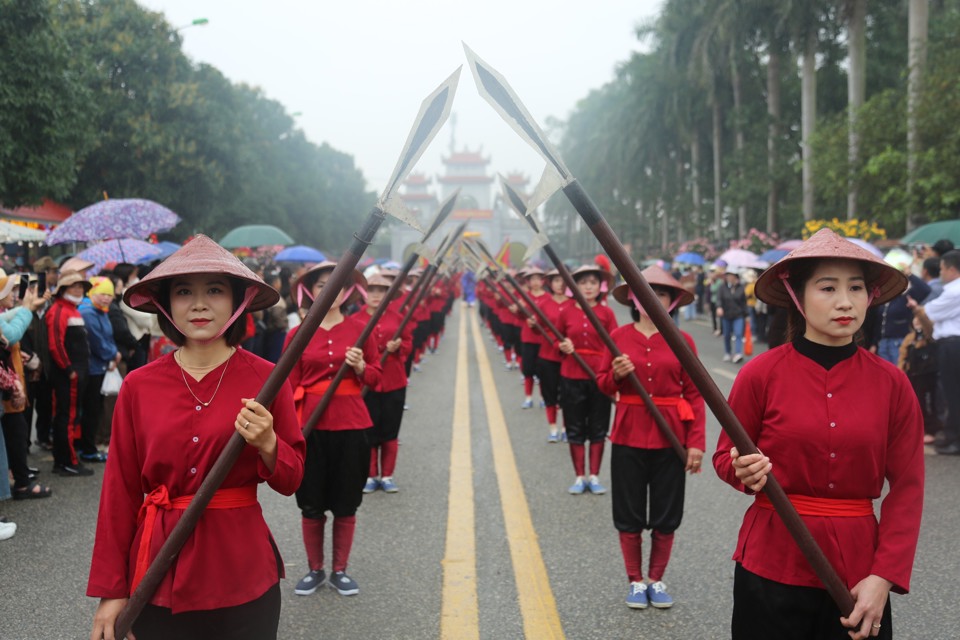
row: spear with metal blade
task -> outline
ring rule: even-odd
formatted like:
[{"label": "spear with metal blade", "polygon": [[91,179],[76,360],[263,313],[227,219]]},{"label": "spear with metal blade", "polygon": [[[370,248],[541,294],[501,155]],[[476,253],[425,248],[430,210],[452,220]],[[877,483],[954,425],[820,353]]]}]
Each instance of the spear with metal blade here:
[{"label": "spear with metal blade", "polygon": [[[741,455],[757,453],[756,447],[701,362],[693,352],[618,238],[599,210],[562,161],[559,154],[543,133],[503,76],[463,45],[480,94],[501,116],[547,163],[543,176],[525,210],[528,215],[560,188],[600,243],[683,366]],[[853,597],[816,542],[774,475],[770,473],[763,489],[800,549],[844,616],[849,616],[855,604]]]},{"label": "spear with metal blade", "polygon": [[[406,276],[415,263],[421,252],[428,253],[425,242],[441,225],[453,210],[459,191],[454,193],[442,204],[436,217],[418,247],[411,255],[385,294],[378,308],[371,315],[353,346],[362,349],[380,319],[387,310],[389,302],[399,291]],[[311,433],[331,402],[339,385],[351,368],[345,360],[341,365],[302,428],[302,433],[305,438]],[[385,351],[381,358],[381,366],[390,353]],[[360,395],[365,395],[369,387],[364,386]],[[398,333],[402,332],[402,325]],[[391,339],[397,339],[398,335]]]},{"label": "spear with metal blade", "polygon": [[[522,197],[501,178],[501,184],[513,209],[528,222],[536,235],[536,239],[531,248],[537,246],[545,252],[572,293],[598,335],[614,358],[623,354],[610,335],[603,326],[593,310],[583,297],[570,273],[553,249],[546,234],[541,231],[532,216],[524,215],[526,208]],[[627,378],[644,403],[655,424],[677,454],[682,464],[687,465],[687,451],[660,411],[635,372],[631,372]]]},{"label": "spear with metal blade", "polygon": [[[354,241],[341,258],[320,295],[314,302],[299,329],[255,398],[262,406],[270,406],[321,322],[376,233],[388,213],[418,228],[417,224],[398,197],[399,187],[449,116],[461,69],[459,68],[424,100],[393,173],[378,202],[354,237]],[[115,622],[114,633],[117,638],[125,637],[137,617],[148,602],[197,524],[214,494],[221,485],[246,446],[246,442],[239,434],[234,433],[162,547]]]}]

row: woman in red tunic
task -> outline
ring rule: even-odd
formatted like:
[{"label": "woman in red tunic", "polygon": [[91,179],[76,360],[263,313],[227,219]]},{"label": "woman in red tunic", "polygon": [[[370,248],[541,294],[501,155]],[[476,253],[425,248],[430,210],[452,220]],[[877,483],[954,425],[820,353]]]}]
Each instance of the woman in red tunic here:
[{"label": "woman in red tunic", "polygon": [[280,295],[225,250],[203,235],[194,238],[146,277],[126,290],[123,300],[134,309],[158,314],[162,330],[180,349],[128,374],[121,389],[113,417],[110,454],[105,472],[87,595],[100,598],[90,639],[113,639],[116,618],[233,433],[238,432],[248,443],[150,601],[132,627],[138,640],[157,638],[276,638],[280,607],[279,583],[284,566],[257,502],[257,484],[264,482],[283,495],[293,494],[302,479],[305,445],[296,420],[291,391],[285,384],[268,410],[254,400],[274,365],[237,347],[245,334],[242,313],[271,307]]},{"label": "woman in red tunic", "polygon": [[[721,479],[755,499],[745,513],[736,548],[732,632],[733,638],[892,638],[889,592],[907,593],[919,533],[924,483],[923,422],[917,399],[904,372],[857,345],[856,338],[869,308],[894,298],[906,288],[907,280],[900,272],[829,230],[820,231],[760,276],[754,290],[767,304],[790,308],[792,340],[753,359],[738,374],[728,402],[761,453],[741,456],[726,434],[721,434],[712,463]],[[774,464],[777,478],[817,543],[856,599],[851,616],[843,618],[762,490]],[[878,523],[872,501],[880,499],[886,481],[888,487]]]},{"label": "woman in red tunic", "polygon": [[[611,470],[614,525],[618,531],[627,574],[630,582],[626,603],[630,608],[670,608],[673,602],[662,580],[670,557],[675,531],[680,525],[684,508],[685,472],[700,473],[705,447],[705,411],[702,396],[651,320],[624,283],[613,290],[613,298],[629,308],[634,322],[617,328],[611,336],[623,355],[612,360],[611,367],[597,378],[600,390],[609,395],[619,394],[612,435]],[[652,266],[641,272],[669,313],[678,307],[692,303],[694,296],[678,281],[660,267]],[[627,378],[634,372],[687,452],[685,464],[680,461],[669,441],[660,431],[641,398]],[[644,529],[652,530],[648,577],[651,584],[643,583],[641,534]],[[690,348],[696,352],[693,340],[687,333],[682,333]]]},{"label": "woman in red tunic", "polygon": [[[566,431],[558,432],[557,419],[559,400],[560,366],[562,355],[556,341],[548,343],[545,341],[538,353],[537,373],[540,383],[541,395],[544,401],[546,416],[548,423],[548,443],[566,442]],[[565,294],[566,286],[562,278],[557,270],[551,270],[545,274],[550,291],[549,295],[541,296],[537,301],[546,318],[556,327],[562,311],[573,304],[573,300]]]},{"label": "woman in red tunic", "polygon": [[[305,424],[344,361],[352,370],[337,387],[335,394],[308,437],[303,481],[296,493],[297,503],[302,513],[302,531],[310,571],[295,586],[296,595],[310,595],[327,581],[324,553],[324,531],[328,510],[333,516],[332,571],[328,583],[342,595],[359,594],[359,586],[346,572],[356,526],[356,512],[361,503],[370,460],[369,430],[373,422],[361,395],[362,386],[375,388],[380,381],[381,371],[376,345],[369,338],[362,349],[354,347],[363,329],[363,324],[347,320],[341,309],[360,297],[359,288],[366,283],[359,271],[354,271],[352,284],[340,292],[289,377],[301,423]],[[325,260],[301,276],[293,288],[296,298],[307,304],[320,295],[336,264]],[[294,328],[287,336],[287,345],[292,340],[298,329]]]},{"label": "woman in red tunic", "polygon": [[[380,488],[387,493],[395,493],[399,490],[393,478],[398,452],[398,436],[403,416],[407,386],[407,377],[404,365],[412,349],[412,327],[408,322],[399,338],[393,339],[403,319],[391,309],[381,315],[370,337],[378,349],[379,358],[386,354],[380,384],[374,389],[369,389],[364,399],[373,424],[370,436],[370,460],[367,481],[363,491],[370,494]],[[350,319],[359,323],[362,329],[380,306],[391,284],[390,280],[379,274],[374,274],[367,281],[367,304]]]},{"label": "woman in red tunic", "polygon": [[[535,315],[522,324],[520,337],[521,369],[524,381],[524,394],[525,398],[521,406],[522,409],[529,409],[533,407],[533,399],[534,377],[536,376],[539,358],[538,354],[544,341],[539,331],[534,330]],[[521,272],[523,276],[521,284],[535,304],[542,298],[548,295],[543,289],[543,280],[544,272],[536,267],[528,267]],[[518,296],[519,301],[526,306],[525,301]]]},{"label": "woman in red tunic", "polygon": [[[564,357],[561,364],[560,397],[571,456],[576,477],[568,492],[577,496],[588,490],[594,494],[602,494],[607,491],[598,478],[605,441],[609,429],[611,405],[610,398],[602,393],[573,357]],[[560,351],[568,356],[575,351],[579,353],[591,370],[599,375],[609,363],[609,352],[578,303],[562,310],[556,327],[565,338],[559,345]],[[572,275],[580,291],[608,333],[617,329],[616,319],[612,310],[599,302],[602,284],[610,285],[611,275],[596,265],[585,265],[575,270]],[[585,478],[585,442],[590,442],[590,476]]]}]

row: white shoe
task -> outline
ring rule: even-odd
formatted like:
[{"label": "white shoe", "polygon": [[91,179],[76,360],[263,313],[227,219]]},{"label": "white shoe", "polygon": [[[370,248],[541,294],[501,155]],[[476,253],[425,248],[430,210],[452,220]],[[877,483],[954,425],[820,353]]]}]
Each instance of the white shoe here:
[{"label": "white shoe", "polygon": [[724,354],[722,360],[725,362],[729,362],[731,361],[731,357],[730,354]]},{"label": "white shoe", "polygon": [[17,528],[17,524],[10,522],[4,522],[0,524],[0,540],[5,540],[13,537],[16,532]]},{"label": "white shoe", "polygon": [[743,361],[744,357],[742,354],[738,353],[733,356],[732,361],[734,363],[738,363],[742,361]]}]

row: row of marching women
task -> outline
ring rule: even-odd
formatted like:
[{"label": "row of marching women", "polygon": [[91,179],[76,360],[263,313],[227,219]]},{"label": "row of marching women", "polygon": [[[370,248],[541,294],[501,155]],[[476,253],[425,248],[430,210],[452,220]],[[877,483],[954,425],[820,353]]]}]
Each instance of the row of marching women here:
[{"label": "row of marching women", "polygon": [[[124,301],[134,309],[156,315],[161,329],[178,348],[128,375],[122,387],[114,416],[112,440],[103,486],[87,595],[100,598],[90,638],[112,640],[118,617],[229,440],[237,433],[248,445],[210,500],[206,512],[132,627],[137,638],[276,638],[280,611],[279,579],[284,578],[283,562],[257,502],[257,487],[262,482],[283,495],[296,495],[309,571],[294,586],[296,595],[310,595],[325,583],[344,596],[360,593],[358,583],[347,572],[362,495],[373,490],[398,491],[393,476],[409,366],[416,359],[415,325],[424,339],[421,348],[435,349],[443,332],[443,318],[429,315],[416,325],[408,322],[418,308],[409,286],[396,309],[381,309],[396,273],[382,272],[365,279],[357,270],[339,292],[269,407],[255,400],[274,366],[240,347],[245,334],[244,314],[272,307],[280,294],[224,249],[201,234],[124,293]],[[336,263],[321,262],[299,276],[291,288],[303,316],[330,281]],[[441,317],[458,291],[444,282],[429,292]],[[325,555],[324,530],[329,517],[332,529],[332,549]],[[285,350],[297,339],[302,323],[287,334]],[[376,324],[367,326],[378,310],[383,312]]]},{"label": "row of marching women", "polygon": [[[906,375],[863,347],[861,330],[869,308],[885,303],[905,290],[906,280],[899,271],[829,231],[821,231],[760,276],[756,284],[756,297],[790,312],[789,342],[757,356],[739,372],[728,401],[759,453],[741,454],[726,433],[721,434],[711,461],[719,478],[752,499],[735,545],[734,606],[730,628],[732,638],[892,638],[890,592],[908,593],[924,495],[923,419]],[[476,285],[482,314],[504,352],[507,369],[512,368],[512,315],[525,318],[533,332],[520,334],[521,369],[537,372],[550,430],[549,442],[556,442],[557,405],[561,411],[575,476],[570,494],[605,494],[598,477],[606,439],[611,441],[612,514],[628,580],[626,606],[636,609],[672,607],[673,597],[663,582],[684,510],[685,473],[700,474],[706,448],[704,399],[646,310],[625,284],[614,288],[608,269],[586,264],[564,278],[535,269],[521,270],[510,285],[488,276]],[[852,612],[841,613],[762,490],[776,464],[778,479],[801,518],[853,597]],[[670,274],[655,266],[642,271],[660,304],[669,312],[692,301],[692,294]],[[605,293],[630,310],[632,321],[618,328]],[[642,533],[649,530],[650,547],[644,572]],[[693,338],[680,332],[695,355]],[[536,335],[540,340],[538,354],[530,347]],[[529,386],[522,407],[531,407]],[[559,351],[559,377],[552,376]],[[882,511],[875,511],[874,502],[882,499]],[[525,361],[537,357],[535,368]]]}]

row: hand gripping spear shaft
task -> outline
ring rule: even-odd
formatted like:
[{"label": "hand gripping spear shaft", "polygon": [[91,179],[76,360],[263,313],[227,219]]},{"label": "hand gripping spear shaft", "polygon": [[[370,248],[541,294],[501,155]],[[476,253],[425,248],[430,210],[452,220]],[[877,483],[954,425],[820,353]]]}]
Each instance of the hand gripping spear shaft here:
[{"label": "hand gripping spear shaft", "polygon": [[[256,397],[256,401],[264,406],[270,406],[329,309],[388,213],[404,219],[410,217],[396,198],[397,190],[449,115],[460,72],[459,68],[424,100],[393,174],[379,201],[365,221],[350,247],[341,258],[320,295],[314,302],[299,329]],[[114,628],[115,637],[124,638],[164,577],[181,549],[193,531],[207,506],[246,446],[245,440],[238,434],[234,433],[162,547],[116,620]]]},{"label": "hand gripping spear shaft", "polygon": [[[759,452],[703,365],[683,338],[680,332],[599,210],[563,163],[560,157],[501,74],[481,60],[465,45],[465,51],[480,93],[512,128],[548,162],[544,183],[551,179],[560,187],[602,246],[667,342],[740,453],[746,455]],[[814,539],[774,475],[770,472],[763,490],[811,566],[844,616],[849,616],[855,605],[855,600]],[[542,201],[528,205],[528,212],[538,205]]]},{"label": "hand gripping spear shaft", "polygon": [[[401,272],[394,280],[378,307],[368,320],[353,346],[362,349],[379,320],[387,310],[388,303],[395,295],[402,285],[403,279],[417,259],[418,254],[414,253],[410,257]],[[349,365],[344,361],[302,428],[302,433],[305,438],[311,433],[331,402],[339,385],[350,369]],[[456,199],[454,195],[447,206],[443,207],[438,215],[439,222],[443,221],[452,210]],[[386,350],[381,358],[381,365],[385,361],[389,354]],[[440,225],[435,222],[428,235]],[[364,386],[360,395],[367,393],[368,387]],[[391,340],[395,339],[400,336],[394,336]]]}]

